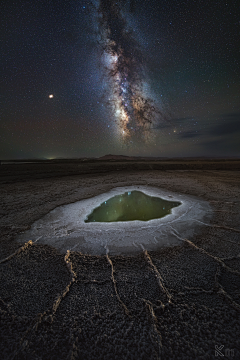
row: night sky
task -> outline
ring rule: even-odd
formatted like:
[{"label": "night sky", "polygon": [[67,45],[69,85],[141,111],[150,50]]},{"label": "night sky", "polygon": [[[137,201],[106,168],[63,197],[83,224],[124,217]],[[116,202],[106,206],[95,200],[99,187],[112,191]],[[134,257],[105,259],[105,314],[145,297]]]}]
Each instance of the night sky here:
[{"label": "night sky", "polygon": [[109,153],[123,155],[171,157],[198,156],[240,156],[240,13],[238,1],[176,0],[114,1],[110,0],[88,1],[35,0],[23,1],[2,0],[0,6],[0,64],[1,68],[0,83],[0,159],[98,157]]}]

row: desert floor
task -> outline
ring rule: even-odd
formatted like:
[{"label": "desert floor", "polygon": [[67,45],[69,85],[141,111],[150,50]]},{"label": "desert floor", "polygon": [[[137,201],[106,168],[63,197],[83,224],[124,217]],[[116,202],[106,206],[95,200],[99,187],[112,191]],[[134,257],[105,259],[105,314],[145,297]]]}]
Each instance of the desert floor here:
[{"label": "desert floor", "polygon": [[[240,359],[240,162],[119,162],[58,162],[28,164],[2,164],[0,168],[0,249],[0,359],[195,359],[214,359],[222,353],[227,359]],[[143,251],[134,256],[92,256],[75,252],[60,253],[52,247],[32,242],[21,244],[16,241],[17,235],[30,228],[31,224],[58,206],[74,202],[98,195],[118,186],[148,185],[198,197],[210,202],[214,213],[211,222],[202,228],[201,233],[189,239],[179,240],[179,245],[152,252]]]}]

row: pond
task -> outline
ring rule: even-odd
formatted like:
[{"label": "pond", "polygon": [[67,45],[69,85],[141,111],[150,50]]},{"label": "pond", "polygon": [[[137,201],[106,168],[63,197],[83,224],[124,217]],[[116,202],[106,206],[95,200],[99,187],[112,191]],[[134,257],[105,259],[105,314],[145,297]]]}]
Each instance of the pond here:
[{"label": "pond", "polygon": [[18,241],[22,243],[32,240],[40,244],[48,244],[64,254],[68,250],[81,252],[82,254],[101,255],[108,253],[112,255],[131,255],[143,250],[155,251],[164,246],[172,246],[182,244],[181,238],[190,240],[200,232],[205,223],[209,223],[212,216],[212,210],[210,204],[204,200],[188,195],[175,193],[155,187],[136,185],[131,186],[117,187],[105,192],[71,203],[57,207],[33,223],[31,228],[18,236]]},{"label": "pond", "polygon": [[140,191],[128,191],[123,194],[117,195],[105,201],[99,206],[93,210],[91,214],[89,214],[85,222],[108,222],[131,221],[139,220],[142,221],[148,221],[154,219],[158,219],[163,217],[171,213],[171,209],[180,205],[181,205],[181,202],[175,201],[170,201],[162,199],[158,197],[149,196],[144,193]]}]

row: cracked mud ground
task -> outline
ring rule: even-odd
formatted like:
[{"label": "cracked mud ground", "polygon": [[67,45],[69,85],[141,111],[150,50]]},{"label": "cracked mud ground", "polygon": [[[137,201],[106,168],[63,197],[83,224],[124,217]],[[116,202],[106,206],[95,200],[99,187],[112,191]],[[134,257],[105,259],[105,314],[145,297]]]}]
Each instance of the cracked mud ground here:
[{"label": "cracked mud ground", "polygon": [[[1,359],[190,359],[215,359],[215,345],[224,347],[221,351],[228,359],[240,359],[240,177],[239,164],[236,170],[226,170],[222,164],[222,170],[185,170],[139,170],[135,166],[117,164],[118,170],[110,168],[104,172],[108,165],[89,165],[88,173],[76,164],[1,165],[0,252],[0,347]],[[31,242],[20,244],[15,241],[16,235],[30,227],[32,223],[56,207],[100,194],[115,187],[140,184],[154,186],[184,194],[197,196],[210,202],[215,213],[209,225],[202,228],[202,232],[190,239],[184,239],[178,234],[179,246],[160,249],[154,252],[144,251],[135,256],[129,257],[107,255],[102,257],[86,255],[76,252],[68,252],[64,255],[49,246]]]}]

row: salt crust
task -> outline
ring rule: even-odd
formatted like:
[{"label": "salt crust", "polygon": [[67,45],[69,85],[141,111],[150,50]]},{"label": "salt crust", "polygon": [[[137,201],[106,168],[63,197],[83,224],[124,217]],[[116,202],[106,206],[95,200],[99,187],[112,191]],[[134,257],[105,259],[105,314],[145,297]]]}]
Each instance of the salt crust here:
[{"label": "salt crust", "polygon": [[[208,222],[212,216],[212,210],[208,202],[189,195],[180,194],[160,189],[161,188],[146,186],[129,186],[125,187],[117,187],[108,192],[83,200],[56,208],[34,223],[28,231],[18,237],[18,241],[27,241],[31,240],[39,243],[48,244],[56,248],[62,253],[66,253],[67,250],[74,251],[79,251],[86,254],[99,255],[109,253],[113,255],[128,255],[145,250],[156,250],[161,247],[179,245],[180,241],[176,234],[179,234],[183,238],[191,239],[196,234],[200,232],[203,225],[199,222]],[[161,198],[166,200],[175,201],[179,201],[183,204],[171,209],[171,213],[160,219],[155,219],[147,221],[138,221],[103,223],[94,222],[86,223],[84,221],[91,212],[105,201],[114,196],[135,190],[141,191],[147,195]]]}]

